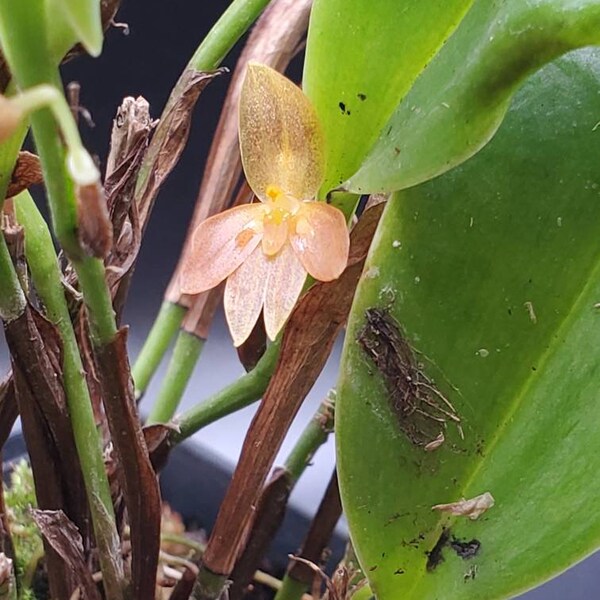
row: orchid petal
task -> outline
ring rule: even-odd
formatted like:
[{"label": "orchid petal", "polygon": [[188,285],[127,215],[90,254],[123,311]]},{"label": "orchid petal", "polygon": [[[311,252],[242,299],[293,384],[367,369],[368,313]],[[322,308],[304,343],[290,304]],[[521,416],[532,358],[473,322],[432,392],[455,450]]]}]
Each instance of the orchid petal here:
[{"label": "orchid petal", "polygon": [[306,279],[306,272],[290,246],[285,244],[279,254],[274,257],[267,259],[270,264],[269,276],[266,288],[264,307],[265,330],[270,339],[274,340],[291,313],[299,297]]},{"label": "orchid petal", "polygon": [[191,247],[184,259],[180,281],[181,292],[187,294],[197,294],[215,287],[239,267],[242,262],[249,256],[260,243],[262,236],[262,221],[264,209],[262,204],[251,204],[233,208],[211,217],[199,224],[193,235]]},{"label": "orchid petal", "polygon": [[241,155],[246,177],[255,194],[263,201],[268,201],[267,188],[278,188],[284,193],[302,201],[314,198],[323,180],[324,168],[323,137],[315,111],[309,100],[298,87],[282,75],[270,68],[256,63],[249,63],[240,98],[239,131]]},{"label": "orchid petal", "polygon": [[339,277],[347,265],[349,250],[349,235],[347,225],[343,213],[336,208],[321,202],[308,202],[303,204],[301,212],[295,217],[295,227],[290,236],[291,245],[304,268],[311,276],[320,281],[330,281]]},{"label": "orchid petal", "polygon": [[261,247],[257,246],[253,252],[244,262],[227,280],[224,295],[224,306],[226,318],[235,346],[239,346],[248,338],[254,327],[262,309],[267,285],[270,266],[270,261],[264,254]]}]

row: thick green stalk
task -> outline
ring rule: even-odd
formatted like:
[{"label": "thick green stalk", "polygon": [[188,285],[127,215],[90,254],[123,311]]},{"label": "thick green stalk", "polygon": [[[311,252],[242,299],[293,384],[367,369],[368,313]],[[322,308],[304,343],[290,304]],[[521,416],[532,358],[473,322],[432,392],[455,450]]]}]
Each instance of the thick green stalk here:
[{"label": "thick green stalk", "polygon": [[89,503],[104,579],[112,577],[110,598],[122,597],[118,590],[123,584],[123,574],[120,562],[120,546],[108,480],[105,471],[100,438],[96,426],[89,391],[83,374],[84,370],[62,285],[60,269],[49,229],[28,192],[22,192],[15,200],[16,216],[25,233],[25,252],[34,285],[50,321],[56,325],[61,338],[63,354],[63,374],[65,390],[75,440]]},{"label": "thick green stalk", "polygon": [[20,284],[17,273],[12,262],[4,236],[0,232],[0,317],[3,321],[8,322],[12,321],[22,315],[26,305],[26,299]]},{"label": "thick green stalk", "polygon": [[268,4],[270,0],[234,0],[216,23],[200,45],[188,63],[188,67],[201,71],[207,71],[216,69],[234,45],[244,34]]},{"label": "thick green stalk", "polygon": [[206,341],[191,333],[181,329],[177,338],[169,364],[158,395],[148,418],[148,423],[166,423],[173,417],[178,407],[186,387],[191,377],[204,345]]},{"label": "thick green stalk", "polygon": [[293,579],[286,573],[282,581],[282,585],[275,595],[275,600],[301,600],[306,592],[306,583]]},{"label": "thick green stalk", "polygon": [[168,301],[164,301],[157,317],[132,368],[132,374],[136,390],[136,399],[140,398],[145,392],[153,375],[156,371],[173,338],[177,332],[186,313],[186,308]]},{"label": "thick green stalk", "polygon": [[270,345],[253,370],[247,373],[231,384],[215,394],[207,400],[187,411],[175,420],[177,428],[173,433],[171,438],[173,442],[178,443],[186,439],[207,425],[225,416],[243,408],[260,399],[267,387],[279,356],[280,342],[276,341]]}]

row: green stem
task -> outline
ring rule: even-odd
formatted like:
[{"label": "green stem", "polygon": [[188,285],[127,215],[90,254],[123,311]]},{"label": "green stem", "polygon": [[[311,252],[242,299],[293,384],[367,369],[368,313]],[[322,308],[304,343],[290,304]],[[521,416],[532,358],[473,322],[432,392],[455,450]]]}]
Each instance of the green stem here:
[{"label": "green stem", "polygon": [[326,400],[322,402],[314,416],[305,428],[287,458],[284,464],[284,468],[289,474],[293,482],[296,483],[320,446],[324,444],[332,430],[333,426],[335,399],[335,392],[331,391]]},{"label": "green stem", "polygon": [[26,299],[20,284],[17,273],[11,259],[4,236],[0,234],[0,317],[3,321],[10,322],[22,315],[26,305]]},{"label": "green stem", "polygon": [[[74,186],[67,169],[67,156],[52,112],[48,109],[41,109],[30,116],[36,146],[41,161],[49,204],[56,236],[72,263],[79,278],[81,288],[90,318],[93,341],[97,345],[112,340],[116,331],[116,325],[109,292],[105,279],[103,264],[98,260],[87,257],[80,247],[77,235],[78,219]],[[4,52],[18,87],[22,90],[45,84],[62,89],[59,73],[49,54],[46,33],[46,8],[44,0],[29,0],[25,3],[8,0],[0,0],[0,36]],[[61,112],[61,122],[68,118]],[[71,136],[75,134],[67,127]]]},{"label": "green stem", "polygon": [[301,600],[306,592],[306,584],[292,578],[286,573],[282,581],[282,585],[275,595],[275,600]]},{"label": "green stem", "polygon": [[173,417],[176,411],[202,351],[205,341],[192,333],[182,330],[178,335],[170,362],[154,405],[148,419],[148,424],[159,423],[166,423]]},{"label": "green stem", "polygon": [[216,69],[231,49],[259,16],[263,10],[269,4],[269,0],[234,0],[213,27],[195,52],[188,64],[188,68],[193,68],[200,71],[207,71]]},{"label": "green stem", "polygon": [[280,342],[276,341],[270,345],[253,370],[240,378],[202,403],[185,412],[175,420],[177,428],[173,433],[171,439],[174,443],[178,443],[186,439],[207,425],[221,418],[245,407],[260,399],[267,387],[279,356]]},{"label": "green stem", "polygon": [[23,192],[14,200],[17,219],[25,230],[25,252],[32,279],[49,320],[56,325],[62,341],[64,386],[76,445],[88,498],[104,579],[112,577],[114,586],[118,589],[123,583],[123,573],[119,565],[120,548],[109,484],[104,465],[100,436],[97,430],[89,392],[84,375],[84,369],[62,284],[60,269],[49,229],[28,192]]},{"label": "green stem", "polygon": [[111,296],[105,278],[105,270],[103,262],[99,259],[86,256],[79,260],[71,260],[78,277],[79,284],[91,319],[92,329],[92,336],[95,346],[101,346],[109,343],[114,339],[117,329]]},{"label": "green stem", "polygon": [[165,301],[161,307],[159,313],[141,350],[132,368],[132,374],[136,389],[136,399],[140,398],[146,391],[150,381],[162,360],[186,313],[186,309],[180,305]]}]

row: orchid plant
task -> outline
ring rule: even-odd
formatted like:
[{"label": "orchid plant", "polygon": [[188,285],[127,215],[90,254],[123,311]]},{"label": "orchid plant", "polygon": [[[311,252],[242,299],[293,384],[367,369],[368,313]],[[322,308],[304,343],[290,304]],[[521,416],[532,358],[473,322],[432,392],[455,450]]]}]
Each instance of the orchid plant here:
[{"label": "orchid plant", "polygon": [[[11,491],[0,496],[0,600],[186,600],[242,599],[262,584],[279,600],[500,599],[516,595],[557,575],[600,547],[597,367],[599,189],[600,0],[234,0],[191,58],[156,124],[144,99],[126,98],[118,111],[109,155],[96,164],[84,147],[60,82],[60,62],[82,51],[96,57],[119,7],[119,0],[0,0],[0,194],[3,214],[0,241],[0,313],[12,367],[0,387],[0,447],[20,416],[30,462],[14,468]],[[185,148],[193,106],[237,41],[254,25],[231,80],[185,245],[148,340],[131,368],[121,318],[140,243],[162,184]],[[215,524],[205,545],[187,535],[178,517],[161,505],[159,474],[172,449],[208,424],[261,400]],[[336,466],[309,530],[281,580],[258,569],[280,522],[292,490],[333,428],[336,436]],[[220,303],[247,374],[188,411],[177,410]],[[343,329],[345,336],[338,381],[279,469],[272,469],[285,435]],[[332,576],[325,566],[326,546],[343,511],[352,543]],[[174,338],[171,361],[146,423],[137,408]],[[306,39],[301,87],[281,74]],[[52,227],[43,218],[27,188],[44,182]],[[30,127],[36,154],[21,150]]]}]

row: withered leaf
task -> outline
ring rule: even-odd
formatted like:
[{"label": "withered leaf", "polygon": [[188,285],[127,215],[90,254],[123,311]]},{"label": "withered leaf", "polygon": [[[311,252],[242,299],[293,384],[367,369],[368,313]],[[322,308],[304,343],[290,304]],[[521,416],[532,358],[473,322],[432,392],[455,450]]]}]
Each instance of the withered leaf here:
[{"label": "withered leaf", "polygon": [[189,133],[193,108],[202,90],[216,77],[227,70],[222,68],[211,72],[202,72],[191,69],[187,69],[182,75],[174,88],[168,101],[144,159],[138,182],[135,201],[138,208],[140,221],[146,224],[146,217],[151,210],[155,199],[162,184],[177,163],[187,141]]},{"label": "withered leaf", "polygon": [[84,600],[100,600],[101,597],[85,559],[82,538],[76,526],[67,517],[62,510],[40,510],[34,509],[31,514],[43,537],[63,560],[67,565],[76,584],[82,591]]},{"label": "withered leaf", "polygon": [[348,267],[336,281],[315,284],[299,301],[288,322],[282,339],[280,357],[261,404],[246,435],[241,456],[221,508],[204,556],[204,566],[216,573],[231,574],[237,554],[253,514],[253,507],[258,500],[260,492],[287,431],[303,400],[312,387],[327,360],[336,338],[346,320],[357,283],[371,242],[384,205],[378,205],[365,212],[351,234],[351,249]]},{"label": "withered leaf", "polygon": [[[11,357],[15,391],[25,439],[32,466],[38,504],[41,509],[63,509],[84,533],[89,525],[84,487],[61,383],[62,378],[59,339],[55,328],[28,305],[23,314],[13,321],[4,323],[5,334]],[[70,571],[56,552],[51,548],[46,547],[46,564],[51,592],[55,598],[68,598],[74,587]]]},{"label": "withered leaf", "polygon": [[113,230],[108,211],[103,189],[100,183],[76,187],[77,213],[77,232],[80,245],[88,255],[97,258],[105,258],[111,250],[113,239]]},{"label": "withered leaf", "polygon": [[43,175],[39,159],[36,155],[26,151],[21,151],[18,155],[16,163],[12,173],[10,182],[7,190],[6,197],[11,198],[33,185],[43,183]]},{"label": "withered leaf", "polygon": [[130,524],[132,552],[132,579],[135,598],[154,598],[160,541],[161,500],[157,479],[151,463],[137,412],[126,346],[127,329],[121,329],[111,342],[95,348],[96,365],[103,392],[103,402],[117,460],[120,466],[119,474]]},{"label": "withered leaf", "polygon": [[289,473],[283,469],[276,469],[267,485],[263,489],[256,511],[253,524],[245,548],[237,560],[230,578],[233,582],[228,590],[229,600],[241,600],[244,596],[273,538],[283,522],[289,498],[293,485]]},{"label": "withered leaf", "polygon": [[[304,559],[313,563],[318,563],[333,534],[336,525],[342,515],[342,508],[336,470],[335,469],[322,499],[316,514],[312,522],[299,554]],[[288,569],[289,576],[295,580],[310,585],[314,578],[314,571],[304,563],[293,560]]]}]

